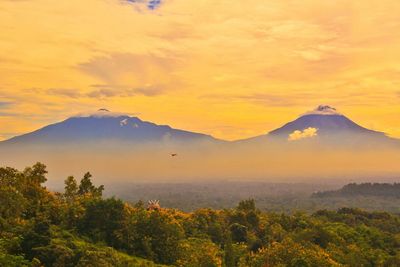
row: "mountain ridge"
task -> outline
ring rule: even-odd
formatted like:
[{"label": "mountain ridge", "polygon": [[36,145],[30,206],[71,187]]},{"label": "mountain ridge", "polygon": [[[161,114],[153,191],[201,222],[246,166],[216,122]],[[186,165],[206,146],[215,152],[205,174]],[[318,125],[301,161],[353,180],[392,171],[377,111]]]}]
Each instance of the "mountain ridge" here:
[{"label": "mountain ridge", "polygon": [[93,113],[79,114],[66,119],[60,122],[48,125],[32,132],[10,138],[0,142],[0,144],[9,144],[20,143],[24,144],[35,143],[39,144],[44,143],[55,143],[92,142],[112,140],[116,141],[146,143],[149,142],[186,142],[198,141],[231,143],[242,142],[250,142],[256,140],[266,140],[279,139],[287,142],[292,133],[301,133],[308,129],[314,129],[314,133],[311,137],[316,137],[313,139],[330,138],[348,138],[352,139],[362,137],[366,137],[381,141],[398,140],[389,137],[384,133],[368,129],[354,122],[339,112],[333,107],[326,105],[321,105],[312,111],[305,113],[296,119],[287,123],[280,127],[262,135],[244,139],[232,141],[226,141],[206,134],[173,128],[168,125],[159,125],[152,122],[144,121],[137,117],[130,116],[126,114],[112,112],[103,108]]},{"label": "mountain ridge", "polygon": [[160,125],[142,120],[137,117],[131,117],[127,115],[109,113],[105,110],[99,110],[100,113],[93,114],[86,116],[74,116],[60,122],[48,125],[32,132],[17,136],[1,142],[6,144],[17,143],[34,143],[85,142],[94,142],[102,140],[117,140],[127,142],[133,141],[145,143],[148,142],[174,141],[181,142],[198,140],[199,141],[221,141],[209,135],[177,129],[175,129],[167,125]]}]

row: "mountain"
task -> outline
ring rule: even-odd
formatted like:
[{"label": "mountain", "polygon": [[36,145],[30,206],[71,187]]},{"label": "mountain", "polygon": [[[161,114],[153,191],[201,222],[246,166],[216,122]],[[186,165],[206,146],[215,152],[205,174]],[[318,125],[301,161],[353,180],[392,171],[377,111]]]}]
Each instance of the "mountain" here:
[{"label": "mountain", "polygon": [[399,175],[400,142],[382,133],[367,129],[355,123],[329,106],[321,106],[316,109],[283,126],[264,135],[237,142],[221,141],[208,135],[175,129],[165,125],[159,125],[130,116],[101,110],[91,114],[81,114],[42,128],[36,131],[0,142],[0,165],[24,166],[40,161],[52,166],[53,184],[59,186],[61,181],[56,179],[89,170],[100,175],[99,179],[109,182],[120,181],[182,181],[188,179],[230,179],[238,177],[253,179],[290,179],[287,177],[352,177],[356,175]]},{"label": "mountain", "polygon": [[348,134],[352,134],[381,137],[386,135],[384,133],[370,130],[359,125],[354,122],[338,112],[335,108],[328,106],[324,105],[320,105],[314,110],[303,115],[294,121],[290,122],[279,128],[268,133],[271,136],[287,136],[297,130],[303,131],[308,128],[314,128],[318,130],[318,135],[326,135]]},{"label": "mountain", "polygon": [[[123,114],[114,113],[105,109],[101,109],[96,112],[89,114],[81,114],[67,119],[61,122],[50,125],[30,133],[19,136],[0,142],[0,146],[11,146],[16,144],[25,145],[44,146],[81,145],[87,146],[92,145],[98,146],[103,145],[110,147],[122,144],[155,144],[159,143],[166,144],[202,144],[229,143],[224,141],[216,139],[211,136],[172,128],[166,125],[159,125]],[[302,141],[297,143],[307,143],[330,144],[347,146],[353,144],[365,146],[376,145],[394,145],[398,146],[400,142],[396,139],[390,138],[383,133],[365,128],[359,125],[340,113],[333,106],[321,105],[315,109],[286,124],[281,127],[263,135],[239,141],[234,143],[283,143],[291,144],[295,141]]]},{"label": "mountain", "polygon": [[263,135],[244,140],[241,142],[274,141],[279,141],[289,143],[294,143],[292,141],[299,141],[311,143],[342,145],[346,146],[350,144],[369,145],[390,145],[394,144],[398,145],[399,141],[389,137],[384,133],[368,129],[359,125],[340,113],[333,107],[326,105],[320,105],[315,109],[302,115],[295,120],[285,124],[281,127]]},{"label": "mountain", "polygon": [[83,144],[98,144],[102,142],[117,143],[151,143],[166,142],[170,143],[205,142],[214,142],[218,140],[208,135],[181,130],[172,128],[166,125],[159,125],[149,122],[143,121],[139,118],[117,113],[113,113],[105,109],[101,109],[94,113],[78,115],[67,119],[61,122],[50,125],[30,133],[14,137],[1,143],[5,144],[38,145]]}]

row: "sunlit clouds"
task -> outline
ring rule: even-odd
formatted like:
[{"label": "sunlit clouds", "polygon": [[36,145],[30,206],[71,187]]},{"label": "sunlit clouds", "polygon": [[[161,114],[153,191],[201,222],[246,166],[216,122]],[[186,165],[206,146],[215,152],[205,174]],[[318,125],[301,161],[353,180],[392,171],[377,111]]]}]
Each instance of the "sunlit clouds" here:
[{"label": "sunlit clouds", "polygon": [[399,1],[390,0],[354,1],[254,1],[195,1],[179,0],[153,1],[97,0],[80,1],[76,0],[54,2],[50,0],[10,1],[0,1],[0,128],[0,138],[5,139],[11,135],[24,133],[80,112],[92,112],[104,106],[113,111],[139,115],[142,119],[179,128],[208,134],[225,139],[239,139],[266,133],[320,104],[328,104],[336,107],[344,114],[366,127],[400,137],[400,125],[398,121],[400,110],[400,40]]},{"label": "sunlit clouds", "polygon": [[317,136],[318,129],[311,127],[310,127],[303,130],[295,130],[293,133],[289,134],[288,139],[290,141],[295,141],[307,138],[309,138]]}]

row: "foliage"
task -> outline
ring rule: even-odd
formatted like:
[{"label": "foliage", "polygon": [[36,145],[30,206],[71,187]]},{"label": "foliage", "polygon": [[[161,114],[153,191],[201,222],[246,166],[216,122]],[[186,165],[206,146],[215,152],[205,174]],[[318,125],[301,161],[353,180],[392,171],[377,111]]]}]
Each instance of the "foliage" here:
[{"label": "foliage", "polygon": [[117,196],[125,200],[133,203],[141,200],[145,200],[150,197],[162,200],[163,207],[177,208],[183,211],[190,212],[207,207],[217,210],[227,208],[232,208],[236,206],[238,202],[249,197],[254,199],[257,204],[257,208],[263,211],[269,211],[291,213],[294,211],[305,211],[311,213],[323,209],[328,209],[335,210],[342,207],[357,207],[369,211],[387,211],[393,213],[400,213],[400,198],[390,194],[357,194],[356,192],[343,195],[334,195],[322,197],[315,197],[314,192],[321,192],[336,189],[342,185],[337,184],[315,183],[278,183],[255,181],[228,181],[214,182],[204,181],[206,182],[160,183],[137,183],[109,184],[107,187],[108,194]]},{"label": "foliage", "polygon": [[181,253],[180,258],[176,262],[176,266],[189,267],[217,267],[222,266],[222,254],[218,246],[209,240],[199,239],[194,238],[190,238],[182,241],[179,245],[179,249]]},{"label": "foliage", "polygon": [[240,266],[260,267],[265,266],[286,266],[290,267],[311,266],[318,266],[322,267],[327,266],[340,266],[340,264],[333,260],[330,255],[319,247],[311,244],[305,245],[295,242],[289,238],[288,238],[280,242],[274,242],[270,244],[265,248],[261,249],[256,253],[250,254],[247,258],[243,258],[239,265]]},{"label": "foliage", "polygon": [[259,211],[253,199],[242,200],[235,208],[222,210],[208,209],[201,209],[188,213],[173,209],[146,210],[142,201],[132,205],[115,198],[102,198],[103,186],[95,186],[92,181],[92,176],[87,172],[79,183],[72,175],[66,179],[64,193],[49,192],[44,185],[47,171],[43,164],[38,163],[21,171],[11,168],[0,168],[0,266],[160,266],[166,264],[177,266],[207,267],[218,266],[232,267],[241,266],[400,266],[400,215],[385,212],[370,212],[353,208],[343,208],[336,210],[320,210],[311,215],[300,212],[285,214]]},{"label": "foliage", "polygon": [[392,183],[394,184],[386,183],[364,183],[358,184],[354,183],[350,183],[342,187],[341,189],[332,191],[327,191],[317,192],[312,195],[315,197],[321,198],[328,197],[341,196],[352,197],[361,195],[364,196],[378,196],[393,197],[400,198],[400,183]]}]

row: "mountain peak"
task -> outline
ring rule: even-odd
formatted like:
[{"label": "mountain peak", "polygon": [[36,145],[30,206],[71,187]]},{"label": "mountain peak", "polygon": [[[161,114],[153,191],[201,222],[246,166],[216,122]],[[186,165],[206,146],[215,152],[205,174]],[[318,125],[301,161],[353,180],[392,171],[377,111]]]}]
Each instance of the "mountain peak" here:
[{"label": "mountain peak", "polygon": [[271,135],[286,137],[294,133],[301,132],[309,128],[317,129],[319,136],[339,136],[350,135],[367,136],[383,136],[383,133],[367,129],[357,124],[342,114],[338,112],[335,108],[328,105],[319,105],[317,108],[304,114],[295,120],[290,122],[279,128],[268,133]]},{"label": "mountain peak", "polygon": [[101,108],[94,112],[92,112],[80,113],[74,116],[71,117],[75,118],[88,117],[101,118],[108,117],[106,118],[112,117],[116,117],[114,118],[121,117],[129,117],[129,115],[122,113],[116,112],[112,112],[109,110],[105,108]]},{"label": "mountain peak", "polygon": [[336,108],[332,107],[328,105],[319,105],[318,107],[313,110],[306,113],[303,115],[343,115],[337,111]]},{"label": "mountain peak", "polygon": [[117,146],[123,146],[128,143],[142,144],[146,143],[161,144],[177,144],[193,142],[197,144],[205,142],[213,142],[218,140],[208,135],[182,130],[172,128],[166,125],[158,125],[154,123],[140,120],[139,118],[122,113],[112,112],[105,108],[101,108],[93,112],[79,114],[71,117],[63,121],[49,125],[30,133],[12,138],[6,141],[9,143],[18,143],[38,145],[52,145],[60,146],[73,143],[78,144],[97,145],[101,143],[111,143]]}]

